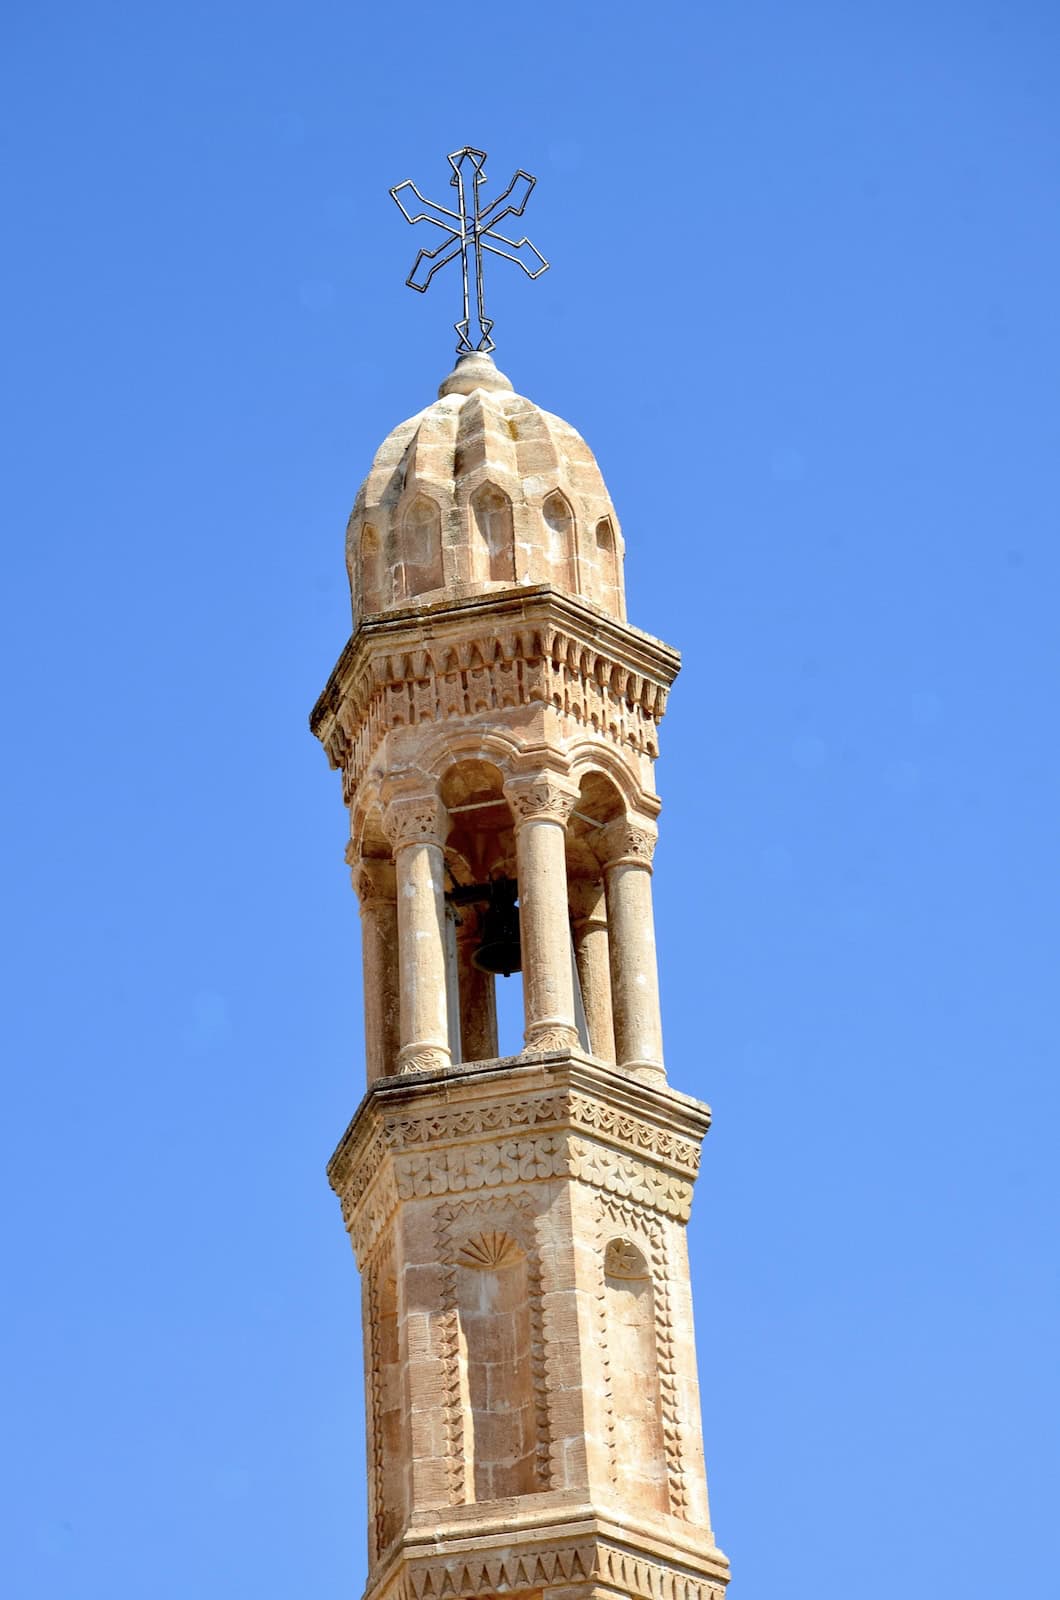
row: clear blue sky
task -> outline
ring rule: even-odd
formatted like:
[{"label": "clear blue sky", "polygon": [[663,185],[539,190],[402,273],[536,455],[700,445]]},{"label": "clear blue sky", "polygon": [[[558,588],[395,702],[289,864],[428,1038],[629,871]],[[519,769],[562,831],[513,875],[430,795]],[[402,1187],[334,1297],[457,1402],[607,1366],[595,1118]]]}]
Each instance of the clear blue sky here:
[{"label": "clear blue sky", "polygon": [[631,619],[686,653],[663,733],[657,903],[670,1077],[716,1110],[691,1230],[710,1476],[718,1535],[735,1563],[734,1600],[1057,1594],[1057,648],[1060,414],[1060,12],[1045,0],[467,6],[160,0],[147,5],[9,0],[2,23],[5,596],[5,1090],[4,1579],[11,1600],[275,1600],[361,1591],[365,1545],[358,1280],[323,1167],[361,1093],[359,926],[342,858],[346,816],[306,715],[348,633],[342,531],[359,482],[382,434],[430,401],[451,360],[452,278],[418,298],[402,286],[416,243],[385,191],[406,175],[442,193],[445,151],[470,142],[490,150],[493,193],[519,164],[540,176],[526,223],[554,269],[533,285],[511,268],[495,273],[498,359],[520,390],[575,423],[597,451],[625,529]]}]

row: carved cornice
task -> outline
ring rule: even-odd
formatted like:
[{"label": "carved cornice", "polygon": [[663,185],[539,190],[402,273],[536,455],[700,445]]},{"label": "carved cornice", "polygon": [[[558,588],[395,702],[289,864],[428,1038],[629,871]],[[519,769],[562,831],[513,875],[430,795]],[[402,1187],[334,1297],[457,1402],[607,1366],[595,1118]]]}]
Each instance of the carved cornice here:
[{"label": "carved cornice", "polygon": [[503,592],[366,620],[348,644],[310,718],[311,729],[324,745],[332,766],[343,770],[345,798],[351,797],[381,739],[394,728],[541,704],[549,705],[618,746],[654,758],[658,752],[657,728],[681,659],[669,646],[546,586]]}]

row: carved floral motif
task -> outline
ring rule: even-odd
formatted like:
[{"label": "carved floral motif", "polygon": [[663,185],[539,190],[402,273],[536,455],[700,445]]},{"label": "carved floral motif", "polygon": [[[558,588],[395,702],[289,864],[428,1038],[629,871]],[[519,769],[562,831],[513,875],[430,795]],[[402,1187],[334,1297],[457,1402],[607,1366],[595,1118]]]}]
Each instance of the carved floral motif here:
[{"label": "carved floral motif", "polygon": [[657,828],[649,821],[623,817],[611,822],[602,830],[596,842],[602,860],[609,866],[622,864],[651,865],[658,838]]},{"label": "carved floral motif", "polygon": [[387,808],[384,820],[385,831],[395,853],[407,845],[418,843],[443,844],[447,824],[444,810],[436,797],[428,796],[395,799]]}]

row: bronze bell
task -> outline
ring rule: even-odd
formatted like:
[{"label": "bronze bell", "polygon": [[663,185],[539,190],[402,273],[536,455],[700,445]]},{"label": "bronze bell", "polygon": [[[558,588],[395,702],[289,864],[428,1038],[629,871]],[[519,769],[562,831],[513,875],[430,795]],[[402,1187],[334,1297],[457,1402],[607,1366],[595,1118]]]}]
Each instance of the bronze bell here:
[{"label": "bronze bell", "polygon": [[511,879],[501,878],[490,881],[488,902],[481,921],[482,939],[472,957],[473,965],[483,972],[508,976],[521,970],[521,953],[519,911],[516,902],[518,891],[517,884]]}]

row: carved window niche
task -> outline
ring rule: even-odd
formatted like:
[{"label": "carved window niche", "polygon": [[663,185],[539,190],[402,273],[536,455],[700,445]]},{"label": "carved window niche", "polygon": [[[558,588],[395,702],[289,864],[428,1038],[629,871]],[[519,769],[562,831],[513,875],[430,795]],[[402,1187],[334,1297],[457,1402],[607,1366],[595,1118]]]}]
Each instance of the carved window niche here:
[{"label": "carved window niche", "polygon": [[361,615],[373,615],[384,608],[384,575],[381,543],[375,528],[366,524],[362,530],[359,545],[359,574]]},{"label": "carved window niche", "polygon": [[459,1332],[459,1354],[465,1418],[465,1490],[468,1501],[480,1502],[536,1492],[541,1486],[537,1480],[537,1430],[534,1387],[529,1264],[523,1247],[506,1231],[486,1231],[467,1240],[456,1254],[455,1290]]},{"label": "carved window niche", "polygon": [[441,537],[441,518],[438,506],[425,495],[418,495],[405,514],[402,525],[402,549],[404,572],[404,596],[408,598],[443,587]]},{"label": "carved window niche", "polygon": [[610,1375],[614,1453],[621,1485],[631,1501],[663,1511],[669,1510],[668,1473],[663,1425],[656,1329],[655,1297],[649,1264],[642,1250],[628,1238],[620,1237],[608,1242],[604,1256],[606,1337]]},{"label": "carved window niche", "polygon": [[376,1560],[398,1537],[406,1526],[408,1511],[407,1465],[409,1454],[407,1435],[407,1406],[403,1392],[403,1365],[400,1352],[398,1290],[391,1260],[372,1270],[370,1315],[373,1430],[372,1517]]},{"label": "carved window niche", "polygon": [[548,552],[553,582],[560,588],[572,591],[576,589],[574,527],[574,518],[570,506],[563,495],[557,491],[549,495],[544,503],[543,514],[548,540]]},{"label": "carved window niche", "polygon": [[598,575],[600,590],[600,604],[615,616],[621,612],[617,549],[614,527],[610,519],[605,517],[597,523],[595,533]]},{"label": "carved window niche", "polygon": [[479,581],[515,582],[515,552],[512,507],[508,496],[490,483],[481,486],[472,497],[470,506],[471,518],[471,566],[473,578]]}]

